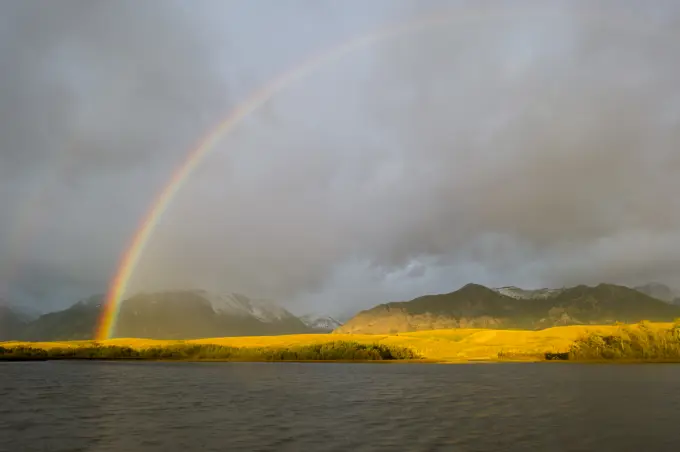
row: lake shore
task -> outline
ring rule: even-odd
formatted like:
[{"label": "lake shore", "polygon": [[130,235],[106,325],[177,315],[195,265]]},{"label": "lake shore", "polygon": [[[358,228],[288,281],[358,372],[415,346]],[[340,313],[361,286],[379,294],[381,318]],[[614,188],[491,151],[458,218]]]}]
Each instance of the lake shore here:
[{"label": "lake shore", "polygon": [[[380,362],[460,364],[464,363],[551,362],[619,362],[623,363],[650,362],[680,362],[680,355],[669,354],[669,344],[680,350],[680,336],[674,346],[672,332],[678,327],[671,323],[645,323],[632,325],[584,325],[557,327],[534,331],[524,330],[464,329],[431,330],[385,335],[347,334],[316,334],[211,338],[184,340],[165,340],[130,338],[118,338],[101,341],[9,342],[0,343],[0,348],[7,349],[25,348],[43,351],[42,356],[31,357],[32,360],[55,359],[91,359],[119,360],[130,358],[135,361],[144,360],[219,362]],[[657,336],[666,348],[660,351],[635,355],[631,350],[631,340],[644,343],[649,348]],[[615,340],[617,350],[622,347],[627,350],[625,355],[612,354],[603,344],[623,336],[625,343]],[[578,356],[566,356],[577,342],[580,346]],[[0,361],[19,361],[18,357],[0,356]],[[103,351],[108,350],[116,356],[102,356]],[[199,353],[198,359],[186,353]],[[373,353],[369,358],[361,353]]]},{"label": "lake shore", "polygon": [[580,364],[590,364],[594,365],[609,364],[623,365],[640,364],[680,364],[680,359],[611,359],[589,360],[561,360],[531,359],[486,359],[452,360],[445,361],[428,359],[398,360],[275,360],[221,359],[156,359],[134,358],[35,358],[28,357],[24,358],[16,358],[0,357],[0,363],[40,362],[57,361],[122,362],[163,362],[186,363],[267,363],[271,364],[284,363],[331,364],[429,364],[452,365],[477,364],[535,364],[539,363]]}]

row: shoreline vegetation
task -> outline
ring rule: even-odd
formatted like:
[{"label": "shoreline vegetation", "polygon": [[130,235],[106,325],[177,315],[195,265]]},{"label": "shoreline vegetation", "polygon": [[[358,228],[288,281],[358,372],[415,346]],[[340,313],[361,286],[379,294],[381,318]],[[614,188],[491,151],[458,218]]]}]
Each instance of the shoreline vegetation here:
[{"label": "shoreline vegetation", "polygon": [[670,362],[680,362],[680,322],[676,321],[670,328],[653,328],[648,322],[641,322],[634,327],[626,326],[620,326],[615,334],[592,334],[579,338],[571,347],[568,354],[570,360],[583,362],[583,361]]},{"label": "shoreline vegetation", "polygon": [[648,322],[643,321],[635,325],[617,325],[611,332],[589,332],[576,339],[566,352],[546,352],[542,354],[530,354],[499,352],[498,356],[499,360],[519,361],[523,360],[548,361],[561,361],[603,363],[611,362],[624,363],[640,363],[644,362],[669,363],[680,363],[680,320],[666,328],[659,328]]},{"label": "shoreline vegetation", "polygon": [[339,341],[329,343],[283,348],[249,347],[234,347],[211,344],[181,344],[157,347],[133,348],[129,346],[107,345],[94,345],[88,346],[41,348],[30,346],[0,347],[0,361],[86,360],[141,360],[164,361],[236,361],[259,362],[306,361],[375,361],[416,360],[422,359],[412,350],[407,348],[377,344],[363,344],[352,342]]},{"label": "shoreline vegetation", "polygon": [[326,334],[248,337],[232,337],[190,340],[112,339],[103,341],[41,342],[0,342],[0,361],[89,360],[279,362],[341,362],[408,363],[539,362],[611,363],[670,362],[680,363],[680,319],[674,323],[656,323],[642,322],[632,325],[577,325],[535,330],[454,329],[422,331],[389,335]]}]

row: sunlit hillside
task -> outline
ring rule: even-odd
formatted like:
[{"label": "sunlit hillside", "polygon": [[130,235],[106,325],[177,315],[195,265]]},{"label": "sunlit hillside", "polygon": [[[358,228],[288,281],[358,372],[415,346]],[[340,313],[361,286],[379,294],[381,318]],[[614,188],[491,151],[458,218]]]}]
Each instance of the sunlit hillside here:
[{"label": "sunlit hillside", "polygon": [[[521,330],[470,329],[452,329],[414,332],[395,335],[314,334],[274,336],[233,337],[198,339],[184,341],[123,338],[100,341],[99,345],[129,346],[136,349],[183,344],[213,344],[236,347],[260,347],[283,348],[295,346],[327,343],[337,341],[350,341],[368,344],[380,343],[410,348],[423,358],[440,361],[456,361],[496,359],[500,353],[512,356],[524,356],[537,355],[549,352],[564,352],[568,350],[573,341],[591,332],[616,334],[618,326],[564,326],[537,331]],[[28,346],[46,349],[57,347],[71,347],[90,346],[98,344],[92,341],[73,341],[71,342],[10,342],[0,343],[3,347]],[[671,327],[671,323],[649,323],[648,327],[655,329]],[[636,324],[629,328],[639,328]]]},{"label": "sunlit hillside", "polygon": [[644,320],[656,322],[667,322],[680,317],[680,306],[675,306],[624,286],[603,283],[596,286],[581,285],[547,292],[535,292],[512,288],[493,289],[477,284],[470,283],[451,293],[421,296],[410,301],[386,303],[360,312],[333,332],[338,333],[367,334],[391,334],[442,329],[476,328],[541,330],[546,328],[571,325],[604,325],[620,323],[634,323]]}]

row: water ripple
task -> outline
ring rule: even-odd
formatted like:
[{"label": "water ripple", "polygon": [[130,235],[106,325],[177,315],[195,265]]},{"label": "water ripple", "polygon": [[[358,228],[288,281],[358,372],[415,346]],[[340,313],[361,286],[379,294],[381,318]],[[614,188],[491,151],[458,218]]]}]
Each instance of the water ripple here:
[{"label": "water ripple", "polygon": [[211,363],[42,362],[44,363],[0,363],[0,451],[225,451],[376,451],[381,450],[436,451],[587,451],[591,450],[650,451],[680,450],[680,436],[675,433],[680,402],[680,365],[649,365],[631,366],[536,364],[465,365],[412,365]]}]

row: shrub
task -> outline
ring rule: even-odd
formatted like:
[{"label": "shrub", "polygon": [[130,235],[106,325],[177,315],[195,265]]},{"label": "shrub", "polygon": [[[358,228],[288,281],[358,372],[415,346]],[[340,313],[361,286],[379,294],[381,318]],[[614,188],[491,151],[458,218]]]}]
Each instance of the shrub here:
[{"label": "shrub", "polygon": [[570,359],[581,360],[613,360],[618,359],[641,360],[680,360],[680,323],[675,324],[669,329],[653,329],[645,322],[640,322],[636,328],[624,327],[619,328],[616,334],[606,335],[598,333],[592,333],[576,340],[569,351]]}]

